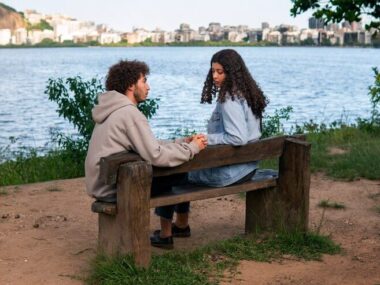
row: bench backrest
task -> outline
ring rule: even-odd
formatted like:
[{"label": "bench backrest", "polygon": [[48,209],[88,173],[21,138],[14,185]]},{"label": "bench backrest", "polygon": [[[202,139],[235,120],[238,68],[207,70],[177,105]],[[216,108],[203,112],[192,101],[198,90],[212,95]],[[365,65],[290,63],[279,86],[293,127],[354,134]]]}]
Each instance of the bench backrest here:
[{"label": "bench backrest", "polygon": [[[239,147],[228,145],[217,145],[208,147],[197,155],[192,160],[177,167],[153,167],[153,176],[165,176],[180,173],[190,172],[189,171],[226,165],[236,164],[268,159],[277,158],[281,156],[284,148],[285,140],[294,139],[305,141],[305,135],[298,135],[296,136],[280,136],[263,139]],[[100,159],[100,178],[107,184],[112,184],[116,183],[119,166],[129,162],[144,160],[139,155],[126,151],[114,154]]]}]

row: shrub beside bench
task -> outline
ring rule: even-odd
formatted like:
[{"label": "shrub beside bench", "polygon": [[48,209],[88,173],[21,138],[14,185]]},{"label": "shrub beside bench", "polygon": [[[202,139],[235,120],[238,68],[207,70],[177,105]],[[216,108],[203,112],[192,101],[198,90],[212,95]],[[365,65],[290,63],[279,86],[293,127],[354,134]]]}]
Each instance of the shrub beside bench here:
[{"label": "shrub beside bench", "polygon": [[[100,164],[100,175],[102,180],[109,185],[117,184],[117,204],[96,202],[92,203],[92,211],[99,214],[99,226],[98,241],[100,250],[109,255],[126,254],[130,253],[134,256],[137,266],[148,267],[151,258],[150,231],[150,208],[190,201],[199,200],[246,192],[245,233],[251,233],[261,230],[271,230],[279,228],[291,231],[307,231],[308,223],[310,176],[310,143],[306,142],[304,136],[280,136],[264,139],[242,146],[237,147],[226,145],[210,146],[196,156],[193,160],[174,168],[163,168],[153,167],[136,154],[125,152],[118,153],[101,159]],[[261,177],[256,175],[252,181],[220,188],[191,185],[176,187],[174,193],[150,198],[150,192],[152,177],[166,176],[201,169],[268,159],[279,158],[278,176]]]}]

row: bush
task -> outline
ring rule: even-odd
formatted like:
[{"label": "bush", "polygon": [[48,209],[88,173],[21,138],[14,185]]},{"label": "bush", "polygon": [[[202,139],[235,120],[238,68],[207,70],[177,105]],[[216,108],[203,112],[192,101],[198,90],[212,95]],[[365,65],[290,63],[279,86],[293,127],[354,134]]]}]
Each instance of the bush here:
[{"label": "bush", "polygon": [[359,128],[370,132],[379,131],[380,127],[380,113],[379,109],[380,103],[380,74],[377,68],[378,67],[373,67],[375,81],[373,85],[368,87],[369,91],[369,95],[371,104],[371,114],[370,118],[366,119],[361,118],[357,118],[357,123]]}]

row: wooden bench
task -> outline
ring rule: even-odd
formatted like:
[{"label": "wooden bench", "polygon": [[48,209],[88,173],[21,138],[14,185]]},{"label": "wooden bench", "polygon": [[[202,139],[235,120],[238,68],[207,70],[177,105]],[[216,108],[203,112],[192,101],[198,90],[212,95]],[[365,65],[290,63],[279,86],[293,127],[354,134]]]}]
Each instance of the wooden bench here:
[{"label": "wooden bench", "polygon": [[[210,146],[199,154],[192,160],[182,165],[172,168],[164,168],[152,167],[150,163],[144,161],[136,154],[124,152],[100,159],[100,176],[105,183],[111,185],[117,183],[117,204],[94,202],[91,210],[99,214],[99,231],[98,240],[100,250],[109,255],[126,254],[131,253],[134,257],[137,265],[145,267],[149,265],[151,257],[150,232],[150,208],[184,202],[223,196],[242,192],[246,192],[246,211],[245,230],[247,234],[261,230],[268,230],[279,227],[286,230],[296,230],[307,231],[308,222],[310,175],[310,143],[306,142],[304,136],[281,136],[264,139],[244,146],[235,147],[227,145]],[[151,198],[150,193],[152,177],[164,176],[207,168],[267,159],[279,158],[279,166],[278,177],[269,177],[240,184],[221,188],[203,187],[192,185],[177,187],[175,193]]]}]

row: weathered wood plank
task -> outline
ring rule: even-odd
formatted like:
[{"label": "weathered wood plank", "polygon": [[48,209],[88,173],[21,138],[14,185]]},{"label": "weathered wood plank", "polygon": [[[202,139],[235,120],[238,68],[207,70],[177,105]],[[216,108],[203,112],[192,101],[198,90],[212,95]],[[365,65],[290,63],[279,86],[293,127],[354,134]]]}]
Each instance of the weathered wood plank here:
[{"label": "weathered wood plank", "polygon": [[[123,228],[122,234],[119,238],[121,243],[120,254],[132,253],[134,257],[137,266],[148,267],[151,259],[151,248],[149,236],[150,214],[149,205],[151,186],[152,168],[149,163],[141,161],[136,161],[121,166],[119,171],[117,195],[117,202],[119,226]],[[109,237],[113,239],[118,237]]]},{"label": "weathered wood plank", "polygon": [[[290,136],[279,136],[259,140],[255,142],[242,146],[236,147],[229,145],[222,145],[210,146],[201,152],[192,160],[177,167],[169,168],[160,168],[154,167],[153,172],[153,176],[165,176],[174,174],[187,172],[193,170],[215,167],[226,165],[242,163],[253,161],[279,157],[282,153],[284,140]],[[142,160],[141,157],[134,153],[122,152],[100,159],[100,178],[107,184],[116,184],[117,172],[120,165],[128,162]],[[297,135],[296,138],[301,139],[305,139],[305,135]]]},{"label": "weathered wood plank", "polygon": [[99,213],[103,213],[109,215],[116,215],[117,211],[116,210],[116,206],[114,203],[110,203],[102,202],[95,201],[94,203],[93,201],[91,208],[92,212]]},{"label": "weathered wood plank", "polygon": [[299,231],[307,231],[308,226],[309,208],[310,171],[310,158],[311,144],[307,142],[294,139],[286,139],[285,142],[283,155],[280,157],[279,166],[279,179],[278,184],[281,201],[282,216],[284,224],[283,225],[286,230]]},{"label": "weathered wood plank", "polygon": [[260,189],[256,191],[247,192],[246,197],[245,230],[246,233],[254,233],[262,231],[268,231],[276,227],[276,223],[279,219],[276,205],[277,205],[278,201],[278,191],[277,187],[272,187],[270,188]]},{"label": "weathered wood plank", "polygon": [[[174,187],[175,192],[173,193],[151,198],[150,201],[150,207],[153,208],[160,206],[170,205],[185,202],[205,199],[246,192],[257,190],[263,188],[269,187],[273,187],[277,185],[277,178],[270,178],[265,180],[257,181],[252,181],[230,186],[226,187],[218,188],[191,185],[191,184],[184,186],[178,187]],[[116,204],[95,202],[94,201],[93,206],[95,203],[100,204],[107,204],[105,205],[98,205],[95,209],[95,207],[92,208],[93,212],[102,213],[110,215],[115,215],[117,211]]]},{"label": "weathered wood plank", "polygon": [[157,197],[150,198],[150,207],[152,208],[160,206],[170,205],[185,202],[205,199],[212,198],[249,191],[253,191],[258,189],[275,186],[277,183],[277,178],[271,178],[263,181],[255,182],[252,181],[221,188],[214,188],[210,187],[189,185],[178,187],[174,187],[175,192],[170,194]]},{"label": "weathered wood plank", "polygon": [[100,179],[109,185],[111,184],[115,184],[117,180],[117,175],[119,166],[122,164],[129,162],[137,161],[141,161],[142,159],[140,156],[135,153],[132,153],[127,151],[123,151],[123,152],[116,153],[111,155],[107,157],[102,157],[100,160]]}]

